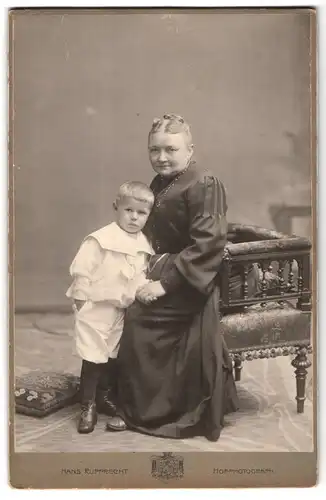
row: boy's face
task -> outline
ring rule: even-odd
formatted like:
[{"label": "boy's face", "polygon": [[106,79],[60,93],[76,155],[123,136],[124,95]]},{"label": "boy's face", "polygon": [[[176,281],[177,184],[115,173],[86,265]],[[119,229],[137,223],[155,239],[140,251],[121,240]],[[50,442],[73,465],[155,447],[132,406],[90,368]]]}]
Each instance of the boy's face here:
[{"label": "boy's face", "polygon": [[164,177],[173,177],[186,168],[188,162],[192,155],[193,149],[192,145],[187,142],[187,137],[182,133],[173,134],[159,131],[150,135],[148,145],[150,161],[155,172]]},{"label": "boy's face", "polygon": [[120,199],[117,205],[115,205],[116,217],[116,221],[119,226],[125,231],[129,233],[136,233],[142,230],[147,220],[151,210],[150,206],[147,202],[140,201],[130,197],[126,197],[121,199]]}]

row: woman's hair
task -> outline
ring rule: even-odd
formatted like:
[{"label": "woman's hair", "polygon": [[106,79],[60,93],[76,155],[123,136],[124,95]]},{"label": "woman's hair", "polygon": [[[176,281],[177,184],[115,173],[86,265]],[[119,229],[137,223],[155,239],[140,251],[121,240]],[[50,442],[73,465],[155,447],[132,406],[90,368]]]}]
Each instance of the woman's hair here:
[{"label": "woman's hair", "polygon": [[190,127],[186,121],[181,116],[174,114],[164,114],[162,118],[154,118],[149,134],[148,139],[150,139],[151,135],[157,132],[161,131],[172,134],[183,133],[186,137],[187,142],[189,145],[192,144],[192,136],[190,131]]},{"label": "woman's hair", "polygon": [[154,195],[151,189],[145,184],[141,182],[135,181],[130,181],[125,183],[120,186],[116,198],[115,202],[116,206],[123,198],[133,198],[139,201],[145,202],[152,207],[154,203]]}]

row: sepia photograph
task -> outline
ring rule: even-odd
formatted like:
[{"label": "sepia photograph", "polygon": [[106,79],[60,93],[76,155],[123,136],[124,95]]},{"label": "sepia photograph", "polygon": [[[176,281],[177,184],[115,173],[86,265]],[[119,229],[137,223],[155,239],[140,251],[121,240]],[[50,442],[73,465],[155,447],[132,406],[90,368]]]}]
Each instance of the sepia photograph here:
[{"label": "sepia photograph", "polygon": [[[152,487],[237,486],[241,481],[253,485],[313,486],[316,480],[316,403],[315,316],[316,312],[315,227],[316,154],[315,133],[315,11],[311,9],[119,9],[14,9],[10,11],[10,157],[11,245],[10,411],[11,482],[14,487],[141,487],[148,482]],[[46,462],[50,470],[46,477],[39,472]]]}]

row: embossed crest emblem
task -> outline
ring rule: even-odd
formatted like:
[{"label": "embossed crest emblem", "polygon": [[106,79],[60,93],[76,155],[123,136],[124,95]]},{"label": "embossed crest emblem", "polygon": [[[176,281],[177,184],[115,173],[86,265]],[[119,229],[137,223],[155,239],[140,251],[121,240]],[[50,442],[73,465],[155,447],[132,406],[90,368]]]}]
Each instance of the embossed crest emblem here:
[{"label": "embossed crest emblem", "polygon": [[152,464],[152,469],[151,473],[152,477],[165,481],[172,479],[181,479],[184,474],[184,461],[183,457],[176,455],[171,452],[165,452],[160,456],[151,456]]}]

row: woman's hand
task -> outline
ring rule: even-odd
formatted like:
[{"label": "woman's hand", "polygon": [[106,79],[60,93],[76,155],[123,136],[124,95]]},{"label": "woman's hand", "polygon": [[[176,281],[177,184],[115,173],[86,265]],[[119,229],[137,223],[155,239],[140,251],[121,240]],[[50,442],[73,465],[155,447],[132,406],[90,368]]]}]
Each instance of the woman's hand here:
[{"label": "woman's hand", "polygon": [[154,299],[154,298],[144,291],[142,290],[144,289],[139,289],[136,294],[136,299],[141,302],[145,304],[147,304],[151,303]]},{"label": "woman's hand", "polygon": [[146,304],[148,304],[155,300],[159,297],[163,296],[167,293],[161,284],[160,281],[152,281],[154,282],[150,282],[142,287],[137,291],[136,298],[142,302]]}]

